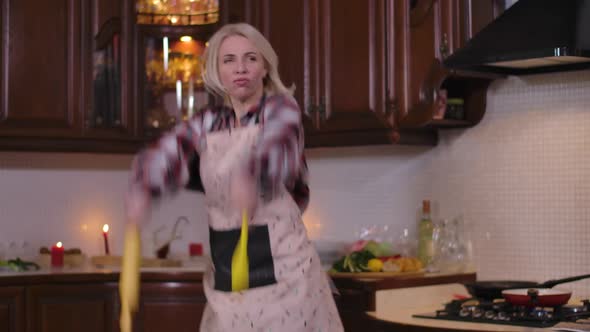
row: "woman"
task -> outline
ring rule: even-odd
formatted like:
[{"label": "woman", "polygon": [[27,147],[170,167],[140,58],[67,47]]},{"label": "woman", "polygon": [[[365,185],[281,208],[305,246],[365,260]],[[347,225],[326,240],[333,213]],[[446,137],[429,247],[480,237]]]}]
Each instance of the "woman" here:
[{"label": "woman", "polygon": [[[205,274],[203,282],[208,302],[202,318],[201,331],[343,331],[329,287],[327,276],[321,268],[319,258],[308,238],[301,217],[309,199],[306,162],[303,155],[304,141],[300,111],[290,92],[280,80],[277,69],[278,59],[269,42],[254,28],[246,24],[233,24],[222,27],[210,40],[205,55],[204,82],[209,91],[225,99],[224,107],[204,109],[187,122],[179,125],[161,139],[156,146],[140,153],[134,160],[130,188],[127,198],[127,210],[130,223],[143,219],[152,199],[190,184],[203,190],[207,207],[213,265]],[[248,234],[249,280],[247,290],[236,291],[232,283],[232,257],[241,233],[242,214],[245,210],[248,217]],[[188,170],[192,164],[199,169]],[[122,290],[122,307],[125,297]]]}]

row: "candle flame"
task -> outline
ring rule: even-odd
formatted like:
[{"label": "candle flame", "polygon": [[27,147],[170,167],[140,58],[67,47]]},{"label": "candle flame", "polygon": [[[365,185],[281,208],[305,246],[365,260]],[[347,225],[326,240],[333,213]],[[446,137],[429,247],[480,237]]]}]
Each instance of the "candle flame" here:
[{"label": "candle flame", "polygon": [[102,229],[104,233],[107,233],[109,230],[109,226],[108,224],[104,224]]},{"label": "candle flame", "polygon": [[56,247],[61,248],[62,248],[63,245],[62,242],[57,242]]}]

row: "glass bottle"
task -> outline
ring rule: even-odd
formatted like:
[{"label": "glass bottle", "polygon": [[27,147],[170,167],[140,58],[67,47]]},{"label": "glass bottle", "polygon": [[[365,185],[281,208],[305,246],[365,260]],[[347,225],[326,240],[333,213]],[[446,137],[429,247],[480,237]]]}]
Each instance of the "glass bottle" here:
[{"label": "glass bottle", "polygon": [[423,200],[422,205],[422,216],[418,226],[418,250],[417,254],[418,258],[422,263],[425,268],[428,268],[432,262],[434,252],[433,237],[433,232],[434,226],[431,218],[430,201],[428,200]]}]

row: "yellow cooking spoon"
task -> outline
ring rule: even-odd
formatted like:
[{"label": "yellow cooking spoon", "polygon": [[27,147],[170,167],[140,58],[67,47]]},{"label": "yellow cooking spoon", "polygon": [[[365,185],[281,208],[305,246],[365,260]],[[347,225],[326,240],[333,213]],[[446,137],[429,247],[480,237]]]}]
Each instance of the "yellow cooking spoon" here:
[{"label": "yellow cooking spoon", "polygon": [[141,245],[139,231],[137,225],[132,223],[127,226],[127,230],[125,236],[124,252],[122,262],[119,284],[119,291],[121,307],[120,322],[120,332],[132,332],[132,324],[133,314],[137,312],[139,295],[140,274],[139,270],[141,262]]},{"label": "yellow cooking spoon", "polygon": [[247,211],[243,209],[242,216],[242,223],[240,236],[232,257],[231,273],[232,281],[232,291],[241,291],[249,288],[249,261],[247,249],[248,241],[248,218]]}]

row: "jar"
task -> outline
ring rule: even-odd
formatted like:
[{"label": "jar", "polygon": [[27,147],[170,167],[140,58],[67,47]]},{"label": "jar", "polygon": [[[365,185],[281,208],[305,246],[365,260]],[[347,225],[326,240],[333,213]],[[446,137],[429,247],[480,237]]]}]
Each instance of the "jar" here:
[{"label": "jar", "polygon": [[465,119],[464,108],[464,100],[460,98],[449,98],[447,101],[447,106],[445,114],[445,118],[448,119],[459,120],[463,120]]}]

